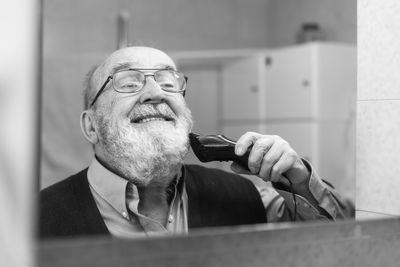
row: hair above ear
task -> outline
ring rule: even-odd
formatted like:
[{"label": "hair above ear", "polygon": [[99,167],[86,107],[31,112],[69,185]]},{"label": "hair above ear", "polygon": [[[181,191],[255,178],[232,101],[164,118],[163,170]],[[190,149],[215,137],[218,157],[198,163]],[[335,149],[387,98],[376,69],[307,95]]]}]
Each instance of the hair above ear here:
[{"label": "hair above ear", "polygon": [[91,110],[85,110],[81,113],[80,120],[80,126],[83,134],[88,141],[94,145],[95,144],[99,141],[95,126],[94,125],[93,111]]},{"label": "hair above ear", "polygon": [[84,109],[89,109],[90,102],[92,91],[91,93],[92,88],[91,84],[94,73],[97,69],[100,66],[96,65],[89,70],[84,79],[83,85],[84,101]]}]

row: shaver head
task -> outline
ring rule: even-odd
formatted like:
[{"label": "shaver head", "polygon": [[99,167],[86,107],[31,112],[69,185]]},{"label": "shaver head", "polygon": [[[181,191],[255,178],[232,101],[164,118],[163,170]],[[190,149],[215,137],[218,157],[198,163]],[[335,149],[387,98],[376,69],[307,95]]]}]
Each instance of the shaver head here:
[{"label": "shaver head", "polygon": [[202,162],[208,162],[207,152],[206,150],[200,141],[200,137],[202,137],[198,134],[193,133],[189,133],[189,139],[191,147],[194,153],[198,159]]},{"label": "shaver head", "polygon": [[194,133],[190,133],[189,136],[191,146],[195,154],[199,160],[203,162],[218,161],[224,161],[235,160],[236,158],[234,151],[235,146],[235,142],[229,139],[222,135],[208,135],[202,136]]}]

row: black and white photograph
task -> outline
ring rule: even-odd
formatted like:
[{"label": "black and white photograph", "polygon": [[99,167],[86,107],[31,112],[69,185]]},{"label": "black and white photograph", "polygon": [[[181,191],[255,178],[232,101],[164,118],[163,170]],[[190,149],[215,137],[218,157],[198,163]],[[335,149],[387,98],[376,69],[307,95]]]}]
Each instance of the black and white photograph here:
[{"label": "black and white photograph", "polygon": [[397,34],[400,24],[400,2],[393,0],[217,0],[213,1],[175,0],[17,0],[1,4],[0,91],[2,131],[0,141],[0,205],[2,212],[0,223],[0,265],[13,267],[128,266],[398,266],[400,242],[400,210],[396,204],[399,197],[400,109],[400,38]]}]

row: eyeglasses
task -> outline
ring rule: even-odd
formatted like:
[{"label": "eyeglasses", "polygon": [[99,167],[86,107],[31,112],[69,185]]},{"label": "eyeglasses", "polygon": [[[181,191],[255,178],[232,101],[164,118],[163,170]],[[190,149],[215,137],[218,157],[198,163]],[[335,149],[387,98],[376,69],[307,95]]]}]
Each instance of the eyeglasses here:
[{"label": "eyeglasses", "polygon": [[[124,70],[118,71],[113,74],[109,76],[98,92],[93,100],[90,105],[91,108],[106,87],[110,80],[112,80],[112,85],[115,91],[122,93],[136,93],[143,89],[146,83],[146,77],[152,76],[161,89],[164,91],[172,93],[185,93],[187,82],[187,77],[181,73],[170,69],[128,69]],[[151,74],[147,73],[147,71],[155,71]]]}]

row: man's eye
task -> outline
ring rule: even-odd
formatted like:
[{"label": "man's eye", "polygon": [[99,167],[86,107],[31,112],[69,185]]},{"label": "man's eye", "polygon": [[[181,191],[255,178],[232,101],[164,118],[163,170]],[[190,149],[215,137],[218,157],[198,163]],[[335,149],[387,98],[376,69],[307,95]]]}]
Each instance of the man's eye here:
[{"label": "man's eye", "polygon": [[174,88],[175,86],[175,84],[173,83],[164,82],[159,84],[161,86],[159,87],[166,88]]},{"label": "man's eye", "polygon": [[141,85],[140,83],[134,82],[126,82],[121,84],[120,83],[120,87],[126,89],[135,89],[140,87]]}]

